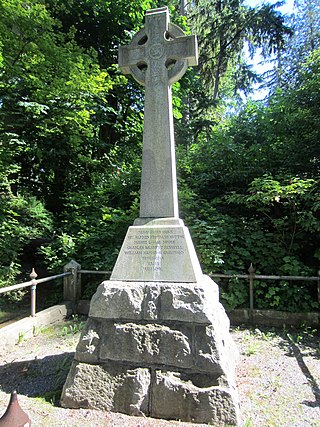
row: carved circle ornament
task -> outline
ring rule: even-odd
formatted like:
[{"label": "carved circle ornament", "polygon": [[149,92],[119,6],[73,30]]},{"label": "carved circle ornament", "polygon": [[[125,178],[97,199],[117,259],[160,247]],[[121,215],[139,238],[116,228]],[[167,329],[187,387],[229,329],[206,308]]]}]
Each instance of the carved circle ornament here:
[{"label": "carved circle ornament", "polygon": [[154,43],[156,44],[151,45],[148,51],[149,56],[153,59],[159,59],[164,56],[165,52],[165,49],[162,44],[158,43]]}]

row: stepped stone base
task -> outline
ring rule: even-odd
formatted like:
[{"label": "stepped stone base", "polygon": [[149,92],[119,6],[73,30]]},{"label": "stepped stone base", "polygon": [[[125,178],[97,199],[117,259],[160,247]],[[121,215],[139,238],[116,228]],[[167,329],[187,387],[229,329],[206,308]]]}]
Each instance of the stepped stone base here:
[{"label": "stepped stone base", "polygon": [[229,321],[219,301],[217,285],[208,277],[203,275],[199,283],[173,283],[106,281],[101,284],[91,302],[89,317],[80,339],[72,366],[63,390],[61,401],[62,406],[72,408],[92,408],[125,413],[131,415],[144,415],[156,418],[173,419],[198,423],[208,423],[216,426],[239,425],[239,406],[234,377],[234,369],[238,354],[229,332]]}]

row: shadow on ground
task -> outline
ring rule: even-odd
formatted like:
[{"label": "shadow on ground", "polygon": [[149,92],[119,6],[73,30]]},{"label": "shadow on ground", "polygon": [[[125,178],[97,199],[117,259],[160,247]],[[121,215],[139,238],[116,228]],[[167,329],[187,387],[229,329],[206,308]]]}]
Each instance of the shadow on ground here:
[{"label": "shadow on ground", "polygon": [[287,356],[291,357],[295,357],[298,365],[305,378],[311,389],[314,396],[315,401],[303,401],[302,404],[312,407],[320,407],[320,388],[316,380],[305,361],[305,356],[307,356],[319,360],[320,358],[320,339],[318,334],[316,335],[310,336],[307,334],[304,335],[303,333],[298,337],[293,334],[288,333],[284,336],[283,334],[282,337],[283,341],[280,347],[284,348],[287,352]]},{"label": "shadow on ground", "polygon": [[39,359],[27,360],[20,362],[11,362],[0,366],[0,382],[2,391],[9,394],[14,390],[19,394],[25,395],[31,397],[38,397],[49,398],[58,394],[61,390],[65,381],[74,356],[74,352],[66,352],[60,354],[49,356]]}]

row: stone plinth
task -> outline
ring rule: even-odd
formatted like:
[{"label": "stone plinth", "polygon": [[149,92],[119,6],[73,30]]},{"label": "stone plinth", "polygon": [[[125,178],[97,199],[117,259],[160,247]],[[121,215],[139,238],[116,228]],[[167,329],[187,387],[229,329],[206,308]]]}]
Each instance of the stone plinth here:
[{"label": "stone plinth", "polygon": [[[202,274],[201,268],[188,229],[180,219],[155,219],[148,222],[144,225],[136,225],[129,227],[110,279],[112,280],[158,282],[187,282],[194,283],[201,278]],[[139,224],[143,221],[139,219],[135,224]]]},{"label": "stone plinth", "polygon": [[174,419],[199,423],[211,423],[216,426],[229,425],[239,425],[239,407],[234,378],[234,367],[237,357],[237,351],[229,333],[229,321],[219,301],[217,285],[208,277],[203,275],[202,280],[196,283],[178,283],[106,281],[101,284],[91,302],[89,317],[80,339],[72,366],[63,390],[61,402],[62,406],[73,408],[93,408],[126,413],[132,415],[144,415],[157,418]]}]

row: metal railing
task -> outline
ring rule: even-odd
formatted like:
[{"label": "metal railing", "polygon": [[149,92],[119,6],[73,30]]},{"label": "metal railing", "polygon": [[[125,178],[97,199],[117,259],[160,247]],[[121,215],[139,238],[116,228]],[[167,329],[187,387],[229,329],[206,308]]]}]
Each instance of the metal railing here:
[{"label": "metal railing", "polygon": [[66,301],[71,301],[75,307],[76,303],[81,297],[81,274],[111,274],[111,271],[81,270],[81,266],[76,262],[72,260],[64,268],[64,272],[60,274],[54,275],[39,279],[37,279],[37,274],[33,268],[30,274],[30,281],[24,282],[6,287],[0,288],[0,295],[11,292],[13,291],[30,287],[30,311],[31,317],[35,317],[36,313],[36,295],[37,285],[59,279],[63,278],[63,299]]},{"label": "metal railing", "polygon": [[[0,294],[2,294],[19,289],[30,287],[31,293],[31,315],[33,318],[36,314],[36,289],[38,284],[44,283],[58,279],[63,278],[63,299],[66,301],[70,301],[74,304],[74,308],[76,308],[77,301],[81,299],[81,274],[107,275],[111,275],[111,271],[86,270],[82,270],[80,265],[76,262],[72,260],[64,267],[64,272],[60,274],[55,275],[39,279],[36,279],[37,274],[33,268],[30,277],[30,281],[10,286],[4,288],[0,288]],[[320,305],[320,269],[318,272],[318,276],[292,276],[270,275],[263,275],[255,274],[255,270],[251,263],[247,274],[224,274],[216,273],[208,275],[213,279],[216,278],[224,278],[229,279],[236,278],[249,280],[249,315],[252,320],[254,307],[254,280],[277,280],[300,281],[313,281],[317,282],[317,288],[318,302]]]},{"label": "metal railing", "polygon": [[[313,281],[317,282],[317,288],[318,302],[320,305],[320,269],[318,272],[318,276],[295,276],[273,275],[265,275],[255,274],[255,270],[252,264],[251,264],[248,270],[248,274],[219,274],[221,273],[209,274],[212,279],[217,278],[232,278],[247,279],[249,283],[249,308],[250,318],[252,318],[254,307],[254,280],[273,280],[304,281]],[[80,274],[101,274],[105,275],[107,274],[111,275],[111,271],[84,270],[79,269],[78,272]]]},{"label": "metal railing", "polygon": [[249,283],[249,316],[252,321],[254,306],[254,280],[277,280],[300,281],[313,281],[317,282],[317,292],[318,302],[320,305],[320,269],[318,272],[318,276],[293,276],[271,275],[263,275],[255,274],[255,270],[251,262],[251,264],[248,270],[248,274],[220,274],[218,273],[214,274],[210,274],[210,278],[225,278],[230,279],[232,278],[247,279]]},{"label": "metal railing", "polygon": [[66,272],[48,277],[43,278],[36,280],[37,274],[33,268],[30,274],[30,281],[24,282],[14,285],[6,287],[0,288],[0,294],[2,294],[16,290],[25,288],[30,287],[31,297],[31,316],[35,318],[36,312],[36,289],[38,284],[44,283],[52,281],[56,279],[63,278],[72,274],[71,272]]}]

